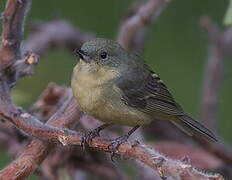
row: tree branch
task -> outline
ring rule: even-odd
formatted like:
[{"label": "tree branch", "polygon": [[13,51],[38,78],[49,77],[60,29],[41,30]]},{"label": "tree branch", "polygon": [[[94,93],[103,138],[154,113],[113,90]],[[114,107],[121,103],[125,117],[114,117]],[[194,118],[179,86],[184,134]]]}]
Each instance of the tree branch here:
[{"label": "tree branch", "polygon": [[209,55],[207,63],[205,67],[205,73],[203,85],[201,111],[200,116],[203,122],[213,131],[217,132],[216,126],[218,128],[217,119],[218,107],[219,95],[219,91],[222,86],[224,70],[224,66],[226,57],[231,51],[232,47],[232,28],[227,28],[224,32],[220,32],[219,28],[208,18],[206,17],[201,20],[201,24],[203,28],[208,32],[208,37],[211,42],[210,48],[208,53]]},{"label": "tree branch", "polygon": [[24,48],[26,51],[30,51],[40,55],[42,55],[48,51],[52,49],[60,47],[65,48],[66,48],[72,52],[74,52],[75,49],[80,47],[83,43],[90,39],[94,37],[92,34],[88,33],[82,33],[78,28],[74,28],[72,25],[65,21],[53,21],[46,23],[37,23],[33,25],[34,29],[32,33],[24,43]]},{"label": "tree branch", "polygon": [[146,3],[142,4],[137,2],[136,0],[136,4],[134,4],[133,8],[131,8],[129,17],[126,17],[124,21],[121,24],[117,38],[117,41],[126,49],[130,51],[138,52],[142,52],[144,46],[145,32],[147,27],[154,22],[154,21],[161,13],[165,7],[170,1],[171,0],[148,0]]},{"label": "tree branch", "polygon": [[[34,172],[37,167],[37,165],[41,163],[52,149],[55,146],[43,141],[37,140],[33,140],[28,146],[26,150],[14,161],[1,171],[0,172],[0,179],[24,179]],[[64,104],[48,121],[47,125],[42,123],[41,124],[41,128],[42,138],[47,139],[43,136],[48,136],[52,134],[60,128],[57,127],[69,127],[73,124],[82,116],[82,112],[80,112],[75,101],[70,93],[68,98]],[[34,119],[28,119],[29,123],[20,128],[20,129],[25,131],[30,132],[35,135],[41,133],[35,127],[35,130],[33,125],[37,123],[32,121],[35,119],[31,116],[30,117]],[[48,128],[54,129],[53,131],[49,131]],[[45,130],[45,133],[42,131]],[[62,129],[61,131],[65,132]],[[42,127],[46,127],[45,129]]]},{"label": "tree branch", "polygon": [[[117,152],[119,155],[129,157],[140,161],[151,167],[153,169],[159,172],[161,176],[169,176],[174,177],[179,176],[183,179],[185,178],[190,180],[195,178],[202,179],[208,178],[211,179],[222,179],[222,177],[218,175],[205,174],[194,169],[191,165],[185,164],[181,162],[172,160],[161,155],[157,152],[143,145],[136,144],[124,143],[119,148]],[[30,122],[26,124],[21,123],[17,126],[22,130],[35,136],[41,138],[48,140],[46,141],[61,143],[64,145],[80,145],[84,134],[79,133],[74,131],[47,126],[45,124],[41,124],[41,126],[39,130],[36,128],[35,123],[31,116],[28,114],[23,113],[14,120],[7,117],[12,123],[19,120],[23,122]],[[89,146],[98,150],[102,150],[107,152],[111,152],[111,149],[109,147],[111,141],[100,138],[95,138],[89,145]],[[69,119],[68,115],[77,118],[72,114],[79,108],[75,107],[75,109],[72,109],[73,112],[63,110],[59,110],[51,119],[55,118],[59,122],[63,122],[64,118]],[[18,163],[14,162],[0,172],[0,177],[4,177],[6,175],[15,175],[15,173],[12,173],[12,169],[18,172],[23,170],[18,167],[17,168],[14,166],[19,166]],[[23,161],[25,163],[25,159],[21,160],[19,157],[20,161],[20,168]],[[41,151],[43,155],[48,155],[46,150],[46,152]],[[31,168],[29,172],[23,172],[27,174],[33,172]],[[25,158],[25,154],[20,155]],[[66,102],[66,108],[69,107]],[[62,118],[60,119],[61,113],[62,111]],[[36,162],[41,162],[37,160],[33,160]],[[27,124],[32,124],[32,127]],[[24,153],[28,153],[26,150]],[[43,158],[44,156],[38,156]]]},{"label": "tree branch", "polygon": [[23,36],[24,20],[25,22],[26,13],[31,3],[31,0],[20,0],[22,1],[16,0],[8,0],[5,9],[3,13],[3,24],[1,40],[2,42],[0,49],[0,56],[1,70],[7,67],[13,63],[13,61],[14,61],[21,58],[21,53],[20,49],[21,41]]},{"label": "tree branch", "polygon": [[[183,178],[192,179],[196,177],[199,179],[209,178],[214,179],[223,179],[218,175],[212,175],[204,174],[198,171],[191,166],[177,161],[171,160],[150,149],[144,145],[134,145],[129,143],[125,143],[120,146],[117,152],[119,155],[129,157],[140,161],[144,163],[160,173],[161,176],[170,176],[174,177],[179,176]],[[5,112],[0,112],[1,116],[4,117],[11,122],[17,125],[18,128],[29,134],[48,141],[51,142],[61,143],[64,145],[80,145],[84,134],[66,129],[61,129],[46,125],[37,120],[36,118],[27,113],[22,112],[13,116],[8,116]],[[79,115],[80,117],[80,110],[78,114],[75,112],[79,109],[76,104],[74,99],[70,97],[69,99],[55,115],[51,117],[49,121],[49,125],[57,125],[58,122],[64,124],[64,121],[71,120],[73,121]],[[22,171],[22,164],[25,170],[25,166],[29,168],[28,171],[23,171],[25,173],[20,173],[21,177],[26,177],[36,168],[30,166],[30,169],[24,162],[29,159],[25,154],[32,153],[29,147],[30,151],[25,151],[21,156],[22,158],[19,157],[17,161],[10,164],[10,165],[0,172],[0,177],[7,177],[14,176],[17,172]],[[99,138],[95,138],[89,145],[90,147],[109,152],[112,152],[108,145],[112,142]],[[34,157],[43,157],[38,159],[33,159],[34,163],[32,164],[40,163],[43,158],[47,155],[49,149],[41,147],[41,140],[39,144],[40,153]],[[35,141],[40,141],[35,139],[32,143],[37,144]],[[56,120],[56,124],[52,123],[55,119]],[[72,105],[70,110],[70,100]],[[12,173],[12,170],[17,171]],[[45,151],[41,151],[42,148]]]}]

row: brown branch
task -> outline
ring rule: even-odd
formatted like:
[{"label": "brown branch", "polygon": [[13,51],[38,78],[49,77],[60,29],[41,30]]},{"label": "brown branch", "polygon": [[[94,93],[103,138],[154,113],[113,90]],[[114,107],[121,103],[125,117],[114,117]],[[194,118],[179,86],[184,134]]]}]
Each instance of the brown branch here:
[{"label": "brown branch", "polygon": [[[220,32],[220,29],[208,18],[206,17],[201,20],[201,24],[203,28],[207,30],[208,34],[211,44],[209,51],[209,56],[208,61],[206,65],[204,85],[202,92],[202,98],[201,111],[200,116],[202,121],[209,127],[216,132],[217,131],[216,127],[218,127],[217,120],[218,107],[219,95],[219,90],[222,86],[224,67],[225,60],[227,55],[231,52],[232,46],[232,28],[227,28],[224,32]],[[220,142],[215,144],[215,143],[208,142],[198,138],[194,140],[196,140],[205,149],[209,152],[220,158],[225,162],[232,165],[232,152],[231,147],[227,146]]]},{"label": "brown branch", "polygon": [[[40,172],[41,172],[40,174],[46,179],[53,180],[60,179],[58,178],[59,174],[59,170],[64,167],[67,163],[70,164],[70,162],[68,162],[68,159],[73,151],[78,149],[76,148],[68,148],[61,147],[54,149],[50,155],[50,156],[47,157],[41,165]],[[75,152],[78,154],[81,152],[77,151]]]},{"label": "brown branch", "polygon": [[147,27],[154,22],[154,21],[160,14],[164,8],[170,1],[171,0],[148,0],[146,3],[142,4],[137,2],[131,10],[130,16],[125,19],[121,24],[118,35],[117,41],[126,49],[130,51],[138,52],[142,52],[144,45],[144,40],[145,32]]},{"label": "brown branch", "polygon": [[[214,179],[223,179],[218,175],[211,175],[203,174],[196,170],[191,166],[180,162],[171,160],[148,148],[144,145],[132,145],[128,143],[123,143],[119,148],[117,153],[123,156],[130,157],[138,160],[144,163],[160,173],[160,175],[165,176],[174,176],[172,177],[180,176],[183,180],[186,176],[189,180],[196,177],[199,179],[204,179],[209,176],[209,178]],[[33,136],[44,139],[51,142],[60,142],[64,145],[80,145],[83,135],[81,133],[69,130],[61,129],[41,123],[29,114],[24,112],[17,114],[12,117],[12,115],[8,116],[5,112],[1,112],[0,114],[7,119],[17,125],[17,127]],[[11,163],[10,165],[0,172],[0,177],[12,177],[19,173],[20,177],[26,177],[36,168],[31,166],[37,164],[35,163],[40,163],[42,159],[46,157],[49,149],[45,148],[47,147],[42,148],[44,143],[38,140],[34,140],[31,145],[31,146],[35,145],[39,143],[40,152],[38,152],[38,148],[33,148],[40,156],[34,154],[33,158],[36,157],[40,159],[33,159],[33,163],[29,165],[28,162],[25,165],[25,161],[28,161],[29,157],[24,154],[32,153],[29,147],[21,156],[22,158],[19,157],[16,162]],[[59,125],[55,123],[60,123],[65,124],[66,121],[71,119],[73,121],[78,116],[80,116],[80,112],[78,113],[74,113],[79,109],[77,106],[73,98],[71,111],[67,103],[53,116],[49,119],[50,124],[55,118],[56,122],[51,124],[57,126]],[[105,151],[111,152],[109,145],[111,141],[98,138],[99,139],[95,138],[89,145],[94,148]],[[25,172],[25,166],[29,168]],[[22,171],[22,164],[24,169]],[[47,146],[49,145],[45,143]]]},{"label": "brown branch", "polygon": [[[159,172],[161,176],[170,176],[175,178],[178,177],[181,179],[186,179],[190,180],[195,178],[196,179],[223,179],[220,175],[215,175],[205,174],[195,169],[190,165],[179,161],[175,161],[170,159],[151,149],[144,145],[127,143],[124,143],[119,146],[117,153],[122,156],[129,157],[137,160],[140,161],[149,166],[153,169]],[[108,152],[112,152],[108,145],[112,142],[101,138],[95,138],[89,145],[90,147],[95,148],[99,150],[103,150]],[[82,135],[77,133],[76,135],[67,135],[63,136],[61,135],[59,140],[61,141],[63,145],[67,145],[74,144],[80,145],[82,137],[84,137]]]},{"label": "brown branch", "polygon": [[38,64],[39,59],[38,55],[37,55],[32,52],[28,52],[23,56],[25,57],[21,60],[16,61],[13,66],[14,69],[17,69],[16,73],[17,71],[16,77],[18,78],[31,75],[33,74],[33,70],[34,66]]},{"label": "brown branch", "polygon": [[222,86],[224,70],[224,66],[226,57],[232,48],[232,28],[228,28],[223,32],[220,31],[216,24],[213,23],[210,19],[205,17],[201,22],[202,27],[207,30],[208,36],[211,42],[209,50],[209,55],[207,63],[205,67],[204,84],[203,82],[202,98],[201,111],[200,116],[203,122],[212,130],[217,131],[218,124],[217,123],[218,104],[219,98],[219,91]]},{"label": "brown branch", "polygon": [[[60,104],[63,103],[66,98],[67,94],[67,88],[63,87],[60,87],[52,83],[50,83],[45,91],[44,91],[36,104],[36,110],[40,109],[41,113],[36,113],[36,116],[42,117],[44,119],[48,119],[49,115],[52,113],[56,112],[56,111],[59,106],[60,109]],[[25,135],[24,135],[10,123],[6,121],[0,121],[0,142],[1,146],[5,149],[14,157],[24,150],[25,148],[25,143],[20,141],[22,141],[22,137],[26,139]]]},{"label": "brown branch", "polygon": [[209,154],[208,152],[201,148],[193,146],[193,145],[176,142],[170,141],[160,141],[162,142],[158,142],[149,144],[150,145],[155,149],[171,158],[176,159],[184,159],[184,157],[188,157],[190,161],[189,163],[195,167],[199,169],[205,169],[209,170],[212,169],[216,169],[222,166],[223,165],[223,161],[213,155]]},{"label": "brown branch", "polygon": [[24,45],[24,49],[27,51],[31,51],[37,54],[42,55],[48,51],[55,48],[66,48],[72,52],[77,48],[78,48],[86,41],[94,37],[93,36],[93,35],[89,33],[82,33],[78,28],[74,28],[72,25],[65,21],[53,21],[46,23],[39,23],[35,25],[34,30],[32,33],[25,42]]},{"label": "brown branch", "polygon": [[68,92],[69,91],[67,87],[65,87],[59,86],[54,83],[49,83],[47,87],[41,94],[37,101],[31,106],[30,111],[40,111],[35,115],[38,117],[42,117],[42,118],[47,120],[48,119],[58,110],[65,101],[66,97],[66,95]]},{"label": "brown branch", "polygon": [[[144,145],[132,145],[128,143],[123,143],[119,148],[117,152],[118,154],[138,160],[144,163],[160,173],[161,176],[170,176],[174,177],[179,176],[183,179],[185,178],[190,180],[195,178],[202,179],[207,179],[205,178],[214,179],[223,179],[218,175],[212,175],[204,174],[198,171],[191,166],[180,162],[171,160],[148,148]],[[55,142],[60,142],[64,145],[80,145],[83,135],[78,132],[67,130],[58,129],[53,127],[43,127],[38,131],[35,127],[33,121],[33,126],[28,128],[28,125],[18,126],[19,127],[26,132],[31,131],[32,134],[44,139]],[[89,145],[94,148],[105,151],[109,152],[112,150],[108,147],[111,141],[109,141],[99,138],[95,138]],[[16,174],[11,171],[13,170],[18,172],[23,170],[18,167],[18,163],[13,162],[6,168],[0,172],[0,176],[4,177],[7,173],[8,177]],[[57,121],[61,122],[65,119],[60,120],[61,112],[65,114],[65,117],[62,113],[62,118],[68,118],[68,115],[73,114],[73,112],[61,110],[52,117],[57,118]],[[27,117],[30,115],[25,115],[25,112],[23,116],[21,114],[21,118],[25,118],[28,122],[32,123],[32,120]],[[32,172],[31,168],[29,172],[22,171],[27,174],[20,174],[24,177],[28,176],[28,173]],[[46,155],[48,153],[41,150],[42,153]],[[19,163],[25,163],[25,158],[23,161]],[[39,160],[33,160],[36,162],[40,162]],[[33,153],[29,151],[24,153]],[[24,154],[20,156],[26,157]],[[13,122],[16,120],[10,120]],[[77,117],[75,116],[72,115],[72,117]],[[75,110],[78,108],[76,106]],[[19,120],[26,121],[21,119]],[[46,129],[50,129],[49,131]]]},{"label": "brown branch", "polygon": [[27,10],[28,10],[31,3],[31,0],[8,0],[5,9],[3,13],[3,23],[1,39],[0,54],[0,80],[6,80],[8,85],[12,87],[15,83],[17,79],[17,73],[15,68],[14,70],[14,66],[11,66],[16,60],[21,59],[21,52],[20,50],[21,42],[23,35],[24,22],[25,20]]},{"label": "brown branch", "polygon": [[[28,8],[31,1],[29,0],[8,0],[4,13],[4,19],[2,39],[2,43],[0,51],[1,69],[0,68],[2,74],[1,81],[0,106],[1,112],[4,112],[4,115],[11,116],[17,116],[17,114],[22,114],[18,108],[12,103],[10,96],[9,90],[9,86],[17,80],[17,78],[26,75],[31,74],[32,66],[37,63],[37,57],[32,53],[30,53],[23,58],[21,58],[20,46],[23,34],[23,23],[26,15],[26,11]],[[51,148],[51,145],[42,142],[38,140],[34,140],[20,157],[11,164],[1,172],[1,176],[7,179],[20,177],[26,177],[35,170],[38,164],[44,159]],[[27,124],[25,120],[21,125],[20,118],[13,122],[16,126],[22,126],[26,124],[25,128],[29,128],[26,130],[28,133],[31,126],[35,125],[37,129],[37,133],[41,128],[46,127],[46,126],[28,114],[30,119],[31,118],[36,121],[29,121]],[[71,31],[72,37],[67,38],[63,41],[73,40],[77,40],[77,33],[72,33],[75,30]],[[59,125],[66,124],[66,121],[63,116],[55,125]],[[71,117],[76,115],[81,114],[77,109],[74,113],[68,115]],[[72,106],[69,107],[70,114],[72,111]],[[53,24],[53,29],[58,24],[59,23]],[[23,59],[18,61],[15,63],[13,62],[19,59]],[[70,120],[67,117],[67,125]],[[61,35],[56,37],[63,37],[62,33]],[[49,34],[50,37],[54,34]],[[6,73],[5,68],[7,68],[7,72]],[[78,41],[74,42],[78,44]],[[35,156],[31,156],[32,153]],[[32,42],[35,44],[37,42]],[[49,131],[49,128],[46,130]]]},{"label": "brown branch", "polygon": [[[37,167],[37,165],[41,163],[52,149],[55,146],[39,140],[33,140],[28,146],[26,150],[14,161],[1,171],[0,172],[0,179],[24,179],[34,172]],[[76,103],[71,94],[69,94],[69,97],[65,104],[49,119],[47,125],[41,123],[41,130],[42,136],[45,140],[45,135],[49,136],[59,129],[54,127],[69,127],[77,121],[82,115]],[[33,119],[28,119],[29,123],[19,129],[27,131],[34,131],[34,124],[38,123],[33,121]],[[35,133],[31,134],[41,133],[35,127]],[[54,129],[53,131],[49,131],[48,128]],[[46,131],[43,134],[43,128]],[[64,131],[65,130],[59,130]]]},{"label": "brown branch", "polygon": [[1,149],[3,149],[7,151],[11,156],[16,157],[19,153],[20,152],[24,149],[25,145],[25,143],[19,141],[19,131],[11,124],[6,122],[6,121],[4,122],[0,122],[0,145]]},{"label": "brown branch", "polygon": [[[51,149],[51,145],[40,142],[42,141],[34,140],[29,146],[22,155],[5,169],[2,172],[1,178],[2,177],[10,178],[9,173],[13,178],[16,174],[20,177],[26,177],[36,169],[37,165],[41,163]],[[47,37],[51,39],[45,39],[46,43],[51,42],[50,47],[55,40],[50,37],[54,38],[54,31],[57,28],[61,28],[58,30],[65,30],[66,36],[59,33],[57,37],[64,37],[61,41],[60,38],[57,42],[61,44],[63,39],[63,43],[69,46],[73,45],[73,48],[76,44],[80,45],[86,38],[91,38],[87,34],[84,36],[78,36],[79,31],[75,31],[69,24],[62,22],[57,22],[46,26],[45,30],[53,30]],[[25,57],[15,63],[10,67],[11,71],[17,69],[17,73],[14,77],[14,82],[19,77],[33,73],[32,72],[32,65],[36,64],[38,60],[34,53],[30,53],[25,55]],[[2,81],[0,89],[1,89],[1,94],[0,98],[1,100],[0,104],[1,112],[3,111],[5,115],[13,116],[17,116],[17,114],[22,114],[18,108],[11,102],[9,91],[8,82]],[[32,116],[28,114],[30,118],[35,119],[26,123],[26,119],[21,125],[20,118],[13,122],[17,127],[23,126],[28,129],[25,131],[30,133],[30,128],[34,124],[38,133],[42,128],[46,127],[45,125],[37,120]],[[5,46],[1,46],[1,55],[6,59],[5,52],[9,49],[4,50]],[[40,36],[35,36],[39,34],[35,34],[32,39],[37,39],[41,43],[41,38],[43,34]],[[8,6],[13,4],[17,6],[19,2],[15,1],[8,1]],[[62,118],[58,121],[61,125],[67,123],[63,116],[63,120]],[[69,115],[71,117],[80,114],[80,110],[79,112],[78,109],[75,112]],[[21,56],[12,56],[10,59],[14,60],[17,59],[21,59]],[[15,48],[18,50],[10,53],[16,53],[21,54],[19,49]],[[20,44],[22,36],[18,39],[18,44]],[[39,42],[33,41],[34,45],[36,43],[38,48],[38,43]],[[16,34],[19,32],[16,30],[12,32]],[[8,46],[7,41],[4,41],[7,48]],[[10,8],[13,13],[14,13],[14,8]],[[19,18],[25,18],[24,17],[16,15]],[[30,43],[28,41],[28,47],[30,47]],[[24,1],[18,1],[24,4]],[[68,123],[70,121],[68,117],[67,119]],[[71,105],[68,109],[72,109]],[[49,132],[49,128],[48,126],[47,132]],[[42,54],[42,51],[38,52]],[[35,156],[31,156],[32,153]],[[46,137],[46,134],[43,136]],[[72,43],[70,42],[72,39]]]},{"label": "brown branch", "polygon": [[26,13],[31,3],[31,0],[20,0],[22,1],[16,0],[8,0],[5,9],[3,13],[3,24],[1,40],[2,42],[0,49],[0,56],[1,70],[7,67],[12,64],[12,62],[16,60],[21,58],[21,53],[20,48],[21,42],[23,35],[23,30]]}]

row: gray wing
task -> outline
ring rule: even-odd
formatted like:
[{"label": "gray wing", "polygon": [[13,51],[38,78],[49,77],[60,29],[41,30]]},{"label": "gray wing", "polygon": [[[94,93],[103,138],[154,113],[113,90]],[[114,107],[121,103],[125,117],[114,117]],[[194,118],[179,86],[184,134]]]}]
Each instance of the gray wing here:
[{"label": "gray wing", "polygon": [[123,92],[122,99],[127,105],[138,109],[143,112],[151,114],[155,112],[162,113],[168,115],[183,115],[184,113],[179,105],[175,101],[171,94],[167,88],[156,74],[151,71],[147,69],[144,71],[140,71],[136,70],[132,70],[117,80],[116,84],[121,90]]},{"label": "gray wing", "polygon": [[201,136],[205,137],[205,138],[215,142],[217,139],[213,133],[202,125],[200,122],[196,121],[189,116],[185,114],[179,105],[175,101],[170,92],[157,75],[148,69],[144,71],[144,69],[140,70],[136,69],[128,72],[118,79],[116,83],[123,93],[122,100],[129,106],[136,108],[141,111],[153,115],[155,112],[167,115],[174,115],[179,117],[174,121],[170,121],[173,123],[183,131],[189,135]]}]

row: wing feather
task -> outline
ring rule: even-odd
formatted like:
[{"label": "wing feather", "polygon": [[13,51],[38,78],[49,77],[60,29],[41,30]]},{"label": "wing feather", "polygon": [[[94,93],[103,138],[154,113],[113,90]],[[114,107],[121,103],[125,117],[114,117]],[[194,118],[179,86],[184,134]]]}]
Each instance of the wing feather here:
[{"label": "wing feather", "polygon": [[[135,80],[135,78],[125,78],[129,76],[123,76],[124,78],[117,81],[117,85],[121,90],[123,93],[122,100],[128,105],[136,108],[143,112],[149,113],[151,114],[155,112],[160,113],[162,113],[168,115],[182,115],[184,114],[181,108],[175,101],[173,97],[165,85],[155,73],[149,70],[148,69],[147,74],[143,72],[140,77],[136,80],[136,82],[131,83],[131,79]],[[131,74],[135,75],[139,74],[131,73]],[[131,72],[127,72],[129,75],[130,73]]]}]

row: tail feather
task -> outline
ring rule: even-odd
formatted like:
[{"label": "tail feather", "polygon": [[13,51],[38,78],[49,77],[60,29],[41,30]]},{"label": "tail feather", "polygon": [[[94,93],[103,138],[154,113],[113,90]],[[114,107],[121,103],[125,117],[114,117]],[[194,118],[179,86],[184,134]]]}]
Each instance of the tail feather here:
[{"label": "tail feather", "polygon": [[175,121],[172,121],[176,126],[186,133],[191,136],[195,135],[196,136],[203,135],[205,138],[214,142],[216,142],[218,141],[216,137],[212,132],[197,121],[193,119],[187,115],[183,115],[185,116],[179,116],[179,119]]}]

